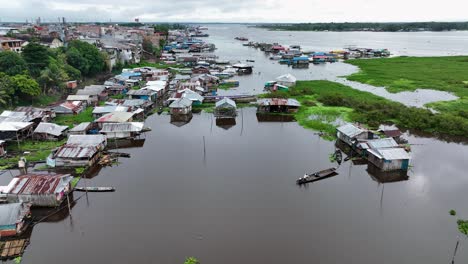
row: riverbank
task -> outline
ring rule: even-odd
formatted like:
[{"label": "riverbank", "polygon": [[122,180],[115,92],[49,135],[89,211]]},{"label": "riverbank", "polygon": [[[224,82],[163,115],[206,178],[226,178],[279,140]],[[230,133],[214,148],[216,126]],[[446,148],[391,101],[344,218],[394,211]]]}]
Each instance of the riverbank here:
[{"label": "riverbank", "polygon": [[468,114],[468,56],[453,56],[449,57],[400,57],[365,60],[349,60],[345,62],[360,67],[360,72],[345,77],[349,80],[355,81],[375,86],[384,86],[389,92],[414,91],[417,89],[430,89],[454,93],[459,99],[457,100],[431,103],[426,106],[447,114],[464,118],[467,122]]},{"label": "riverbank", "polygon": [[443,113],[432,113],[430,110],[413,107],[408,107],[400,103],[394,102],[367,92],[359,91],[347,86],[337,83],[329,81],[298,81],[296,86],[287,91],[278,91],[263,95],[262,97],[270,97],[293,98],[297,99],[302,105],[299,110],[295,115],[296,120],[304,127],[325,132],[327,138],[333,138],[335,133],[335,127],[342,121],[365,123],[369,128],[377,129],[380,124],[389,123],[394,124],[403,129],[413,129],[434,134],[436,136],[461,136],[465,137],[468,133],[468,120],[459,116]]}]

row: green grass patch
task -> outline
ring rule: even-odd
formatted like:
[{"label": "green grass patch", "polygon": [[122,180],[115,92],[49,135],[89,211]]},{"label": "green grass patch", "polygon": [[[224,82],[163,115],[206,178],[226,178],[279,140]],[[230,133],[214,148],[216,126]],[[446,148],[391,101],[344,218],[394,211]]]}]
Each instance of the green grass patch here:
[{"label": "green grass patch", "polygon": [[232,88],[237,87],[238,85],[234,83],[229,82],[227,83],[223,83],[219,84],[218,88],[224,90],[228,90]]},{"label": "green grass patch", "polygon": [[468,220],[458,220],[457,222],[459,231],[463,234],[466,235],[468,235]]},{"label": "green grass patch", "polygon": [[[25,140],[18,145],[14,142],[10,142],[7,146],[7,152],[14,155],[7,158],[0,159],[0,166],[5,166],[10,168],[17,165],[18,160],[23,156],[26,157],[27,161],[30,162],[44,161],[50,154],[51,150],[63,144],[67,140],[57,141],[41,141]],[[27,154],[23,153],[25,152],[30,152]]]},{"label": "green grass patch", "polygon": [[162,62],[154,63],[145,61],[141,61],[140,63],[128,65],[126,68],[130,68],[149,67],[153,67],[159,69],[180,68],[185,68],[185,66],[181,64],[169,64]]},{"label": "green grass patch", "polygon": [[82,112],[76,115],[61,115],[56,117],[53,122],[60,125],[65,125],[71,127],[78,124],[85,122],[93,122],[94,118],[92,113],[93,109],[93,107],[89,107]]},{"label": "green grass patch", "polygon": [[359,67],[360,71],[347,77],[346,79],[376,86],[384,86],[390,92],[413,91],[419,88],[424,89],[431,89],[453,93],[462,99],[453,101],[434,103],[427,105],[441,112],[445,112],[451,114],[460,115],[460,109],[468,109],[468,56],[453,56],[449,57],[401,57],[363,60],[349,60],[345,62]]},{"label": "green grass patch", "polygon": [[[364,124],[372,128],[377,128],[380,124],[391,122],[402,128],[414,129],[440,135],[447,135],[464,136],[468,135],[468,120],[462,117],[443,113],[435,114],[426,109],[411,107],[380,97],[368,92],[359,91],[347,86],[338,83],[327,81],[298,81],[295,87],[287,91],[279,91],[262,95],[264,97],[294,98],[301,102],[302,106],[296,115],[296,119],[302,126],[321,131],[326,131],[329,135],[335,126],[329,121],[339,117],[346,121],[357,122]],[[312,120],[310,116],[316,116]]]}]

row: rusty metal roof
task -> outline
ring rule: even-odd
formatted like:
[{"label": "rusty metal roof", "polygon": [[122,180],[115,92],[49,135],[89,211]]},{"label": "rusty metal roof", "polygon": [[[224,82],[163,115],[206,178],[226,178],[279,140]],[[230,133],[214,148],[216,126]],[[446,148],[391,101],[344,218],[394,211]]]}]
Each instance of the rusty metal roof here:
[{"label": "rusty metal roof", "polygon": [[262,99],[258,100],[258,104],[261,105],[280,106],[294,106],[299,107],[300,105],[300,104],[296,99],[292,99],[274,98],[268,98],[266,99]]},{"label": "rusty metal roof", "polygon": [[96,153],[99,151],[97,147],[93,146],[85,146],[67,145],[63,145],[55,152],[54,157],[57,158],[76,159],[87,158],[91,158]]},{"label": "rusty metal roof", "polygon": [[65,189],[73,178],[70,174],[28,174],[15,177],[10,183],[7,187],[5,193],[12,194],[23,195],[46,194],[53,194],[61,191]]}]

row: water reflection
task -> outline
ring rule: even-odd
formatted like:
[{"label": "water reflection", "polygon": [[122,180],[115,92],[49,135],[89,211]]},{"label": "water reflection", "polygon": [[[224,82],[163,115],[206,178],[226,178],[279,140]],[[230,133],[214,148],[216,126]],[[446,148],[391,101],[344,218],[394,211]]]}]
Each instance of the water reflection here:
[{"label": "water reflection", "polygon": [[236,119],[234,118],[216,118],[216,126],[217,126],[226,130],[228,130],[236,125]]},{"label": "water reflection", "polygon": [[193,115],[191,114],[187,115],[171,115],[170,119],[170,123],[173,125],[177,127],[181,127],[189,123],[192,119]]},{"label": "water reflection", "polygon": [[370,177],[375,181],[379,183],[387,183],[394,182],[407,181],[409,178],[408,174],[407,176],[407,171],[400,171],[402,170],[394,171],[382,171],[377,167],[374,165],[370,163],[368,163],[367,171]]},{"label": "water reflection", "polygon": [[297,120],[295,120],[293,115],[277,114],[260,113],[256,113],[256,115],[258,122],[294,122]]}]

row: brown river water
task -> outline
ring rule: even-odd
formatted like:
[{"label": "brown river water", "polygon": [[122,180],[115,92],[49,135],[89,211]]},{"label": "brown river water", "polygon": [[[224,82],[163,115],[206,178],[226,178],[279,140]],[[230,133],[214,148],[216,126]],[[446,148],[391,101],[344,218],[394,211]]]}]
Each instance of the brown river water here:
[{"label": "brown river water", "polygon": [[[144,135],[144,146],[119,150],[131,154],[131,158],[120,158],[120,164],[96,171],[91,178],[80,182],[81,186],[115,186],[116,193],[75,193],[71,216],[65,211],[46,222],[37,224],[31,232],[31,243],[27,248],[22,263],[44,264],[49,263],[182,263],[186,257],[194,256],[204,264],[275,263],[357,263],[361,264],[386,263],[422,263],[429,264],[450,263],[458,236],[461,240],[455,263],[465,263],[468,259],[468,241],[458,232],[455,217],[449,215],[449,209],[456,209],[460,218],[468,218],[468,164],[468,148],[465,144],[451,143],[406,133],[406,137],[413,146],[411,168],[407,177],[393,178],[394,182],[388,182],[367,170],[368,166],[344,162],[338,169],[339,175],[299,188],[294,181],[305,173],[336,166],[329,161],[329,154],[335,150],[334,142],[322,140],[314,131],[303,129],[295,122],[272,122],[257,118],[255,108],[240,109],[235,125],[227,129],[217,126],[211,113],[195,114],[189,123],[179,127],[173,124],[169,115],[152,115],[145,124],[153,129]],[[224,26],[216,26],[208,32],[226,58],[230,52],[246,57],[264,55],[230,40],[230,36],[243,27],[224,30]],[[287,66],[268,65],[264,71],[261,65],[256,65],[257,74],[240,79],[246,90],[260,89],[264,81],[283,73]],[[348,66],[337,63],[323,66],[322,75],[338,76]],[[0,184],[6,184],[12,177],[8,172],[0,176]]]}]

